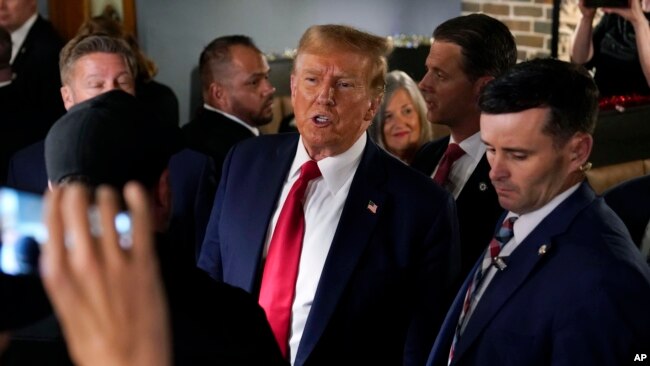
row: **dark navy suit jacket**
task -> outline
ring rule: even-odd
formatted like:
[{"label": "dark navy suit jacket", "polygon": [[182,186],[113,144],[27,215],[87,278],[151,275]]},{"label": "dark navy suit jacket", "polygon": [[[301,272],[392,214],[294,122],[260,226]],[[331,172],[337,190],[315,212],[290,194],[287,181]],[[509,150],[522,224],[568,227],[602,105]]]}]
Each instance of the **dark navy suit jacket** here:
[{"label": "dark navy suit jacket", "polygon": [[622,220],[630,232],[633,240],[637,246],[641,247],[642,241],[646,227],[650,220],[650,175],[646,175],[622,183],[610,189],[603,193],[603,197],[607,203]]},{"label": "dark navy suit jacket", "polygon": [[7,185],[14,188],[38,194],[43,194],[48,186],[48,182],[44,156],[44,140],[41,140],[17,151],[9,160],[7,176]]},{"label": "dark navy suit jacket", "polygon": [[195,150],[203,153],[213,158],[215,165],[217,184],[220,179],[223,163],[231,147],[242,140],[255,137],[255,135],[247,128],[220,113],[203,108],[201,108],[194,119],[182,127],[182,132],[188,147]]},{"label": "dark navy suit jacket", "polygon": [[[429,179],[382,151],[369,138],[355,174],[319,281],[314,300],[296,356],[295,365],[423,364],[449,302],[447,297],[450,284],[457,269],[457,227],[453,198]],[[198,265],[213,277],[257,295],[262,268],[262,254],[267,230],[299,141],[297,134],[283,134],[247,140],[235,146],[227,157]],[[370,200],[378,206],[375,214],[368,209]]]},{"label": "dark navy suit jacket", "polygon": [[15,74],[14,83],[18,92],[25,102],[29,113],[36,113],[38,117],[33,120],[34,123],[29,126],[21,126],[29,130],[30,138],[29,142],[35,142],[44,137],[50,127],[65,111],[60,92],[61,83],[59,68],[59,53],[64,44],[63,40],[58,36],[51,23],[39,15],[26,36],[12,64],[12,70]]},{"label": "dark navy suit jacket", "polygon": [[[481,160],[472,173],[456,200],[458,218],[460,234],[461,252],[461,281],[469,272],[476,261],[486,248],[492,237],[494,227],[503,210],[499,204],[496,192],[489,178],[490,167],[484,154]],[[449,143],[449,136],[425,144],[418,152],[411,166],[425,174],[431,176],[443,155]]]},{"label": "dark navy suit jacket", "polygon": [[[650,344],[650,271],[632,242],[623,224],[602,199],[598,198],[587,184],[583,183],[577,190],[549,214],[526,238],[508,258],[506,270],[497,273],[482,296],[455,348],[454,365],[616,365],[631,364],[636,353],[649,353]],[[468,277],[450,310],[432,351],[427,365],[446,365],[450,347],[470,277]],[[546,251],[539,249],[545,244]]]}]

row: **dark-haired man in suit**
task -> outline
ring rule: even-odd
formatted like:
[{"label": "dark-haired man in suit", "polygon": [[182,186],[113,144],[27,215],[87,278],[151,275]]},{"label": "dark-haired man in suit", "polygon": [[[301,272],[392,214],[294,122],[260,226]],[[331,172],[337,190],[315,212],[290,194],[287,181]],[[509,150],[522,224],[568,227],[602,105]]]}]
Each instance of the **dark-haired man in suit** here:
[{"label": "dark-haired man in suit", "polygon": [[[427,118],[431,123],[448,126],[452,135],[423,145],[411,165],[432,178],[451,192],[456,200],[461,241],[461,265],[462,279],[467,274],[491,238],[496,221],[502,211],[488,176],[489,166],[485,156],[485,145],[480,141],[479,128],[480,110],[477,103],[479,94],[486,84],[516,63],[516,44],[508,28],[502,22],[483,14],[472,14],[453,18],[439,25],[433,33],[434,40],[426,61],[427,72],[419,85],[427,105]],[[456,147],[458,154],[455,163],[449,159],[453,153],[445,151]],[[454,165],[444,167],[448,162]]]},{"label": "dark-haired man in suit", "polygon": [[453,198],[429,179],[409,168],[377,147],[367,136],[367,130],[378,108],[383,92],[386,69],[385,55],[389,48],[385,39],[346,26],[323,25],[310,27],[301,38],[291,79],[292,101],[300,134],[282,134],[246,140],[234,146],[225,161],[223,172],[198,265],[216,279],[243,288],[259,297],[283,354],[293,365],[382,364],[422,365],[448,304],[447,297],[457,269],[457,227]]},{"label": "dark-haired man in suit", "polygon": [[585,172],[590,166],[587,160],[591,152],[598,105],[598,91],[593,79],[584,67],[553,59],[538,59],[518,64],[487,85],[479,100],[481,137],[486,145],[491,179],[502,207],[507,210],[499,221],[500,228],[466,280],[449,312],[432,351],[428,365],[632,365],[636,353],[647,353],[650,343],[650,271],[621,221],[602,199],[597,197],[585,179]]},{"label": "dark-haired man in suit", "polygon": [[[213,173],[214,179],[214,189],[205,189],[203,195],[206,203],[211,203],[221,175],[223,163],[230,148],[240,141],[260,135],[258,127],[269,123],[272,119],[272,105],[275,89],[269,81],[269,66],[264,56],[250,37],[242,35],[231,35],[216,38],[205,47],[200,56],[199,69],[204,103],[197,116],[182,128],[184,137],[188,147],[212,157],[214,165]],[[196,256],[198,258],[210,207],[207,208],[205,217],[197,217],[196,236],[202,240],[197,241]]]},{"label": "dark-haired man in suit", "polygon": [[232,35],[216,38],[205,47],[200,56],[199,67],[204,105],[198,113],[197,117],[183,127],[183,132],[189,147],[211,156],[214,160],[218,179],[227,153],[233,145],[245,139],[259,135],[258,127],[269,123],[272,119],[272,103],[275,90],[268,79],[269,67],[264,56],[249,37],[241,35]]}]

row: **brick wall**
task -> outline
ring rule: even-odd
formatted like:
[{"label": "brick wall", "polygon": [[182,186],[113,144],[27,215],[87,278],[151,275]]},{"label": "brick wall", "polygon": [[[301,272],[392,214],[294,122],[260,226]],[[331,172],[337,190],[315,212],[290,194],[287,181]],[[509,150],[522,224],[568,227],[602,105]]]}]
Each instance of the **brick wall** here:
[{"label": "brick wall", "polygon": [[[518,59],[523,60],[538,57],[548,57],[551,53],[553,0],[461,0],[462,14],[481,12],[496,18],[504,22],[515,36],[518,48]],[[568,60],[568,42],[579,17],[577,6],[577,0],[563,0],[560,15],[560,20],[558,55],[560,59]]]}]

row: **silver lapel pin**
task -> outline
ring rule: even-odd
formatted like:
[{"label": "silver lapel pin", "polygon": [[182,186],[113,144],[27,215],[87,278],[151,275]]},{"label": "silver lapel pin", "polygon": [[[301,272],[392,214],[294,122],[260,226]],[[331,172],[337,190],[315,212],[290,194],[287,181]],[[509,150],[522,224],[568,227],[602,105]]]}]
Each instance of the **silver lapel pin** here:
[{"label": "silver lapel pin", "polygon": [[538,255],[541,256],[545,255],[547,252],[548,248],[547,244],[544,244],[540,246],[538,250]]}]

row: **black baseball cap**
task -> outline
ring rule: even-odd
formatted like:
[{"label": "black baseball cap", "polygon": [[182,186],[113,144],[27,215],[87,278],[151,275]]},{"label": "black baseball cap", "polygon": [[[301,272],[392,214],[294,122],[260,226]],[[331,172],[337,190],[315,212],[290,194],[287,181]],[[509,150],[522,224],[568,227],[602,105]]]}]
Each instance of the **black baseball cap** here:
[{"label": "black baseball cap", "polygon": [[134,96],[119,90],[113,90],[85,101],[74,106],[51,127],[45,139],[45,159],[48,177],[51,182],[57,184],[67,177],[74,177],[85,181],[92,186],[108,184],[120,189],[130,180],[135,180],[150,188],[157,182],[161,174],[168,164],[170,157],[182,148],[180,132],[179,128],[170,126],[154,118],[155,113],[147,113]]}]

